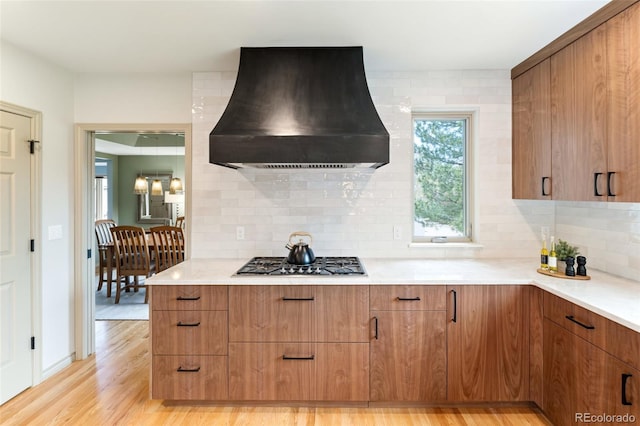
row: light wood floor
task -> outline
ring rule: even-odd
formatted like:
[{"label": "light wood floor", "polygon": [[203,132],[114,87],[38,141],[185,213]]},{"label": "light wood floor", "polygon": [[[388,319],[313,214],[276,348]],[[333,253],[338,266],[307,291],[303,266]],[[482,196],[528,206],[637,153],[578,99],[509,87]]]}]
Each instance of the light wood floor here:
[{"label": "light wood floor", "polygon": [[356,425],[360,426],[375,425],[549,425],[546,419],[536,410],[528,408],[304,408],[278,407],[230,407],[170,405],[148,399],[149,360],[148,321],[98,321],[96,325],[96,354],[88,359],[74,363],[63,371],[39,385],[29,389],[0,407],[0,424],[5,425],[206,425],[309,425]]}]

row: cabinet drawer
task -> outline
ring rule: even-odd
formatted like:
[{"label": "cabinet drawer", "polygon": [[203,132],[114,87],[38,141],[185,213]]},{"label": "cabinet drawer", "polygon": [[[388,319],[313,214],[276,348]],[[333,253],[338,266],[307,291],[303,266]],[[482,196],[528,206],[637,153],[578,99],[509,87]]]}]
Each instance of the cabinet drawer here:
[{"label": "cabinet drawer", "polygon": [[226,400],[228,396],[227,365],[227,356],[161,356],[155,355],[152,359],[152,399],[183,400]]},{"label": "cabinet drawer", "polygon": [[183,285],[167,286],[157,285],[151,287],[151,304],[152,310],[227,310],[228,304],[228,291],[226,286],[200,285]]},{"label": "cabinet drawer", "polygon": [[152,342],[154,355],[226,355],[228,343],[227,332],[227,311],[152,311]]},{"label": "cabinet drawer", "polygon": [[547,292],[546,291],[544,299],[544,316],[566,329],[601,348],[605,346],[606,319],[568,301]]},{"label": "cabinet drawer", "polygon": [[313,330],[315,306],[317,298],[317,289],[311,286],[230,286],[229,333],[230,341],[237,342],[308,342],[313,341]]},{"label": "cabinet drawer", "polygon": [[284,401],[299,400],[313,400],[312,391],[313,374],[316,362],[315,345],[311,343],[230,343],[229,348],[229,395],[232,400],[280,400]]},{"label": "cabinet drawer", "polygon": [[446,286],[395,285],[379,286],[375,285],[370,287],[370,310],[446,310]]}]

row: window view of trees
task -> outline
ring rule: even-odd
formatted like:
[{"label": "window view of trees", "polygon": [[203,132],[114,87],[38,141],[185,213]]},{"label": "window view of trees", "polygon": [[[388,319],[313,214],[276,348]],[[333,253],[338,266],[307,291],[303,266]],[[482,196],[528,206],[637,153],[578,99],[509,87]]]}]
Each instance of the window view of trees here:
[{"label": "window view of trees", "polygon": [[466,214],[465,207],[466,197],[465,192],[466,188],[465,179],[466,169],[465,164],[468,118],[414,118],[414,222],[414,237],[446,236],[451,237],[466,237]]}]

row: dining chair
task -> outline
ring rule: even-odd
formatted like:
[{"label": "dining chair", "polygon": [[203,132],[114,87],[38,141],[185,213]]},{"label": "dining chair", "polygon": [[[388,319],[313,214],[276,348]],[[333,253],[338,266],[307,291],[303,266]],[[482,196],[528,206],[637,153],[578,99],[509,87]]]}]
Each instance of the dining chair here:
[{"label": "dining chair", "polygon": [[[121,291],[132,288],[136,291],[140,288],[145,288],[145,303],[148,303],[148,293],[144,283],[140,283],[139,276],[149,277],[152,272],[152,265],[149,248],[144,228],[133,226],[117,226],[110,229],[113,239],[115,249],[116,257],[117,282],[115,304],[119,303]],[[133,277],[133,282],[129,281],[128,277]],[[124,282],[120,280],[124,278]]]},{"label": "dining chair", "polygon": [[116,267],[113,246],[113,241],[110,229],[118,225],[116,223],[113,219],[101,219],[95,221],[95,233],[97,241],[99,268],[99,281],[97,291],[101,290],[106,280],[107,284],[107,297],[111,297],[112,269]]},{"label": "dining chair", "polygon": [[155,260],[155,271],[159,272],[184,261],[185,253],[185,243],[183,229],[177,226],[159,226],[155,227],[151,227],[150,230],[153,240]]},{"label": "dining chair", "polygon": [[176,222],[175,226],[178,227],[182,228],[184,231],[185,223],[185,216],[179,216],[176,218]]}]

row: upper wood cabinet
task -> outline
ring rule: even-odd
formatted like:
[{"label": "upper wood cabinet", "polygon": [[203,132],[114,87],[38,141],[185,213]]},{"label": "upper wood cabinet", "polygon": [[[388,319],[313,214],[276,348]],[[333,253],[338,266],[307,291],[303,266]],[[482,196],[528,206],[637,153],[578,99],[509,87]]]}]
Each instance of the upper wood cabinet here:
[{"label": "upper wood cabinet", "polygon": [[550,108],[550,60],[546,59],[523,74],[513,79],[512,84],[513,107],[512,112],[512,198],[517,199],[551,199],[551,131]]},{"label": "upper wood cabinet", "polygon": [[[513,80],[513,169],[513,198],[585,201],[611,201],[640,202],[640,143],[640,2],[635,4],[582,36]],[[549,127],[550,139],[544,137]]]},{"label": "upper wood cabinet", "polygon": [[608,125],[607,142],[608,178],[611,182],[611,192],[616,195],[608,199],[623,202],[640,202],[640,2],[607,22],[607,62],[608,112],[607,121]]},{"label": "upper wood cabinet", "polygon": [[529,401],[529,312],[530,302],[528,286],[510,285],[463,285],[447,287],[450,298],[449,314],[447,327],[448,395],[449,401]]}]

